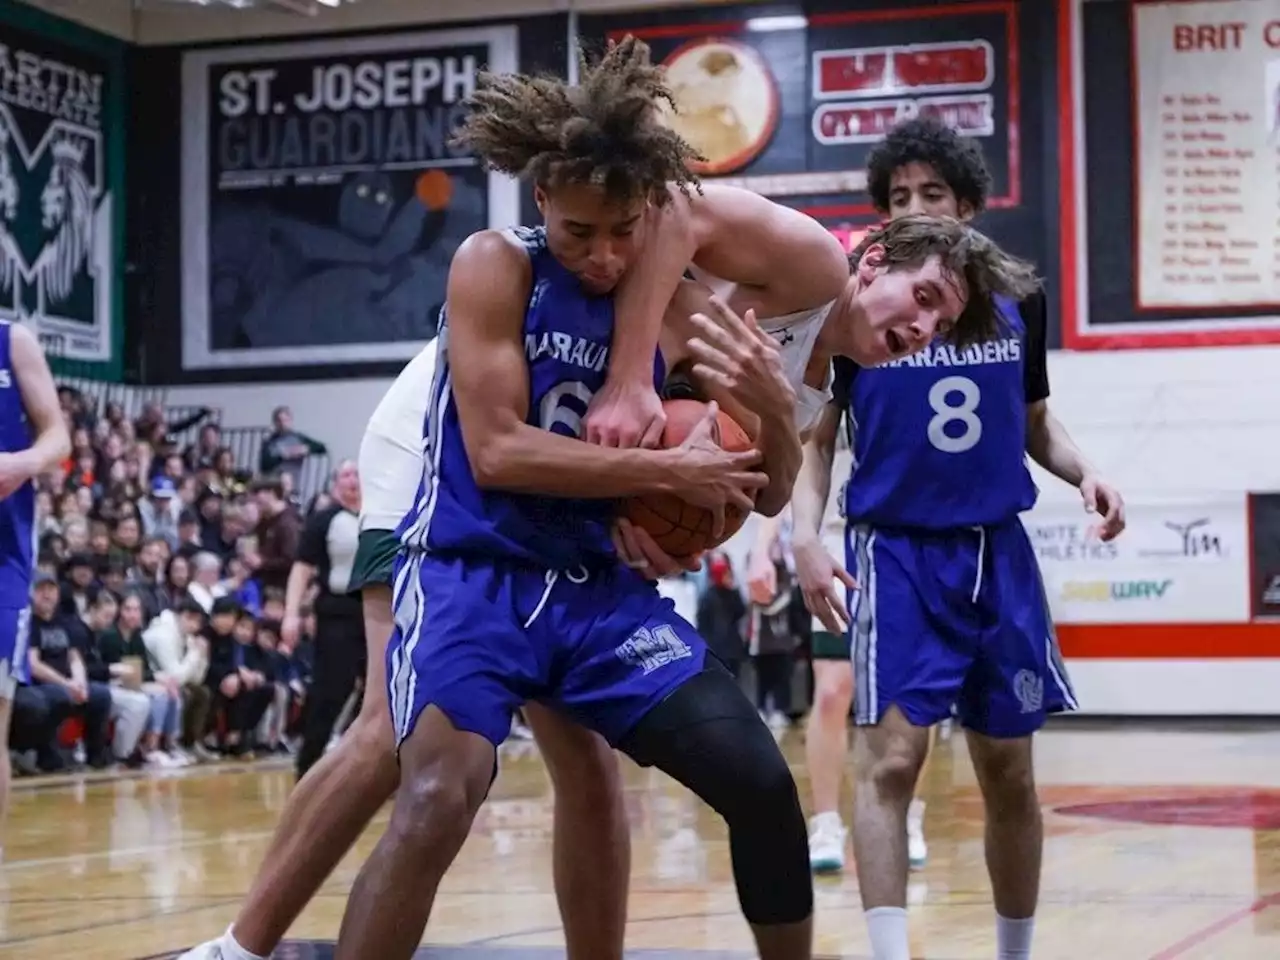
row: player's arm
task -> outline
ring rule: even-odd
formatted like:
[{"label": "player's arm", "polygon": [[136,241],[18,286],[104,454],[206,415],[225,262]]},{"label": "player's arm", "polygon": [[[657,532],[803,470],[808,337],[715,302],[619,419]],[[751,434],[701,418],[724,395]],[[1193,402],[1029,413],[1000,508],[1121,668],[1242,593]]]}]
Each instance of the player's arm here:
[{"label": "player's arm", "polygon": [[1102,480],[1100,474],[1075,443],[1065,427],[1048,407],[1049,387],[1047,369],[1047,311],[1045,296],[1041,291],[1018,305],[1027,329],[1026,344],[1027,355],[1024,359],[1024,390],[1027,403],[1026,450],[1033,460],[1053,475],[1080,490],[1088,511],[1103,513],[1102,534],[1106,540],[1116,536],[1124,527],[1124,504],[1119,492]]},{"label": "player's arm", "polygon": [[11,361],[24,409],[33,429],[34,441],[28,449],[10,454],[13,476],[6,469],[0,481],[0,494],[7,495],[23,483],[48,470],[68,456],[71,448],[70,439],[49,366],[37,339],[25,326],[13,323],[10,327]]},{"label": "player's arm", "polygon": [[763,460],[758,468],[768,476],[769,482],[757,495],[754,510],[770,519],[778,517],[790,500],[802,458],[800,439],[794,425],[794,407],[778,407],[759,414],[749,409],[737,400],[732,393],[708,379],[696,378],[700,392],[708,399],[717,402],[722,410],[741,426],[760,451]]},{"label": "player's arm", "polygon": [[750,497],[728,495],[727,487],[754,489],[765,482],[759,475],[746,472],[759,454],[696,453],[685,447],[668,450],[622,449],[599,446],[560,436],[527,424],[530,384],[522,332],[531,282],[531,267],[526,254],[496,231],[485,231],[469,237],[459,249],[451,265],[447,290],[448,346],[455,403],[470,464],[477,484],[482,488],[570,498],[615,499],[657,492],[673,493],[707,506],[707,485],[720,485],[710,498],[750,504]]},{"label": "player's arm", "polygon": [[803,459],[792,500],[793,531],[792,546],[797,578],[808,609],[831,632],[841,634],[847,626],[847,611],[836,590],[836,579],[851,588],[856,584],[837,558],[830,556],[821,538],[821,531],[829,498],[837,435],[842,416],[842,399],[848,392],[847,378],[853,371],[838,363],[836,384],[833,391],[836,399],[827,405],[804,443]]},{"label": "player's arm", "polygon": [[772,294],[795,304],[794,309],[825,304],[840,295],[849,279],[848,259],[840,243],[825,227],[807,215],[741,188],[710,185],[691,205],[692,220],[689,235],[695,248],[689,258],[698,268],[719,279],[743,285],[767,288]]},{"label": "player's arm", "polygon": [[[638,256],[614,293],[615,325],[606,384],[591,402],[586,423],[588,441],[614,446],[657,445],[665,420],[653,381],[653,364],[665,311],[696,249],[688,200],[673,188],[671,201],[662,206],[651,206],[645,216],[643,244]],[[634,428],[629,429],[625,420],[629,415],[637,418]]]}]

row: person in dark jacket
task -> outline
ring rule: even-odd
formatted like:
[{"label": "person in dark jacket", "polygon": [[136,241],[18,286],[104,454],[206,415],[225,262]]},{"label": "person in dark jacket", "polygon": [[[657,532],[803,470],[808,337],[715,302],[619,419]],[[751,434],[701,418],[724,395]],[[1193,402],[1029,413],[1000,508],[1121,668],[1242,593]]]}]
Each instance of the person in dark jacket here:
[{"label": "person in dark jacket", "polygon": [[221,714],[226,723],[219,748],[233,757],[243,757],[251,748],[252,735],[272,698],[272,690],[263,675],[252,667],[252,657],[246,650],[253,645],[238,641],[234,632],[242,611],[237,601],[229,597],[221,597],[214,601],[206,633],[210,660],[205,684],[213,693],[215,714]]},{"label": "person in dark jacket", "polygon": [[747,611],[746,603],[738,587],[731,562],[726,554],[719,552],[712,555],[708,563],[709,585],[699,599],[697,614],[697,628],[711,650],[725,665],[736,678],[739,673],[746,651],[743,635],[744,622]]},{"label": "person in dark jacket", "polygon": [[111,748],[117,762],[131,763],[150,717],[150,700],[141,690],[141,674],[115,654],[115,645],[109,642],[104,645],[102,640],[113,627],[119,609],[116,597],[110,590],[92,584],[87,591],[87,609],[83,620],[75,626],[84,634],[81,643],[87,677],[91,683],[99,683],[107,687],[111,701],[110,719],[115,722]]}]

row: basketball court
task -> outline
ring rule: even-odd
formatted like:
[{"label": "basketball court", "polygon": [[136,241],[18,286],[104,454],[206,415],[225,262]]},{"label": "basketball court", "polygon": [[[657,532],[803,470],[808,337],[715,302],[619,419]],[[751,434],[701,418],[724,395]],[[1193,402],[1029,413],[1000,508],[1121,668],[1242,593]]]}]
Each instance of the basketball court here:
[{"label": "basketball court", "polygon": [[[1038,741],[1037,765],[1046,826],[1044,875],[1035,954],[1039,960],[1264,960],[1280,953],[1280,729],[1239,724],[1162,727],[1133,721],[1120,725],[1080,719],[1055,723]],[[8,960],[165,958],[226,928],[246,890],[292,784],[292,770],[275,762],[122,778],[18,781],[0,876],[0,956]],[[531,744],[504,747],[501,775],[439,897],[421,956],[433,960],[552,960],[563,957],[561,929],[551,885],[552,796],[544,767]],[[634,849],[627,954],[637,960],[736,960],[753,956],[748,930],[738,913],[724,828],[713,813],[663,775],[627,764],[626,779]],[[942,743],[928,782],[930,865],[912,877],[910,893],[914,956],[923,960],[989,960],[994,954],[993,924],[982,850],[982,808],[961,736]],[[275,956],[295,960],[330,958],[351,882],[387,820],[385,811],[300,920]],[[855,876],[817,880],[817,955],[863,960],[869,955]],[[801,776],[802,737],[792,730],[781,737],[796,774]]]}]

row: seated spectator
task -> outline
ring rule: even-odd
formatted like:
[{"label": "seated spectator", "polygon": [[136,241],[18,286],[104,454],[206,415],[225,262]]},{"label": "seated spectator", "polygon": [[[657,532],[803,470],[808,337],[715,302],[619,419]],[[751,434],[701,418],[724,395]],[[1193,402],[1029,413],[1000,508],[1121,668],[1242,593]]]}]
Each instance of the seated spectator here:
[{"label": "seated spectator", "polygon": [[188,588],[191,578],[191,569],[189,559],[181,555],[174,555],[169,560],[166,568],[163,586],[163,592],[166,609],[174,609],[185,599],[189,598]]},{"label": "seated spectator", "polygon": [[201,540],[201,527],[199,515],[192,508],[185,508],[180,515],[178,530],[178,540],[174,551],[176,555],[184,557],[188,559],[204,549]]},{"label": "seated spectator", "polygon": [[213,693],[215,710],[222,714],[225,724],[219,747],[226,754],[239,759],[251,750],[251,738],[274,695],[274,691],[263,673],[254,668],[258,661],[256,644],[249,632],[242,630],[238,637],[236,630],[242,610],[233,598],[221,597],[214,601],[205,635],[209,645],[210,661],[206,684]]},{"label": "seated spectator", "polygon": [[173,609],[165,610],[143,630],[143,639],[157,680],[162,683],[172,682],[180,687],[183,697],[182,732],[181,745],[185,756],[204,762],[216,758],[203,746],[203,739],[212,708],[212,695],[205,683],[209,667],[209,647],[203,635],[206,619],[204,612],[195,601],[188,597],[182,599]]},{"label": "seated spectator", "polygon": [[260,587],[256,579],[252,578],[247,564],[241,556],[232,556],[226,561],[226,578],[221,583],[227,595],[237,600],[247,613],[255,617],[261,616],[262,600]]},{"label": "seated spectator", "polygon": [[75,645],[83,651],[86,675],[90,681],[107,686],[111,700],[110,719],[114,721],[112,752],[116,762],[129,763],[133,757],[148,723],[151,711],[150,700],[141,690],[141,675],[118,656],[110,657],[111,648],[104,650],[100,640],[112,628],[118,612],[118,605],[114,595],[108,589],[90,586],[87,613],[79,627],[83,637]]},{"label": "seated spectator", "polygon": [[188,470],[194,473],[204,469],[212,470],[215,465],[215,459],[219,453],[222,446],[221,427],[216,423],[205,423],[201,428],[196,443],[188,447],[184,455],[185,464]]},{"label": "seated spectator", "polygon": [[258,742],[266,750],[278,753],[290,753],[287,739],[295,704],[301,704],[305,689],[297,678],[291,656],[284,650],[280,635],[279,621],[261,620],[257,628],[257,641],[269,664],[269,673],[274,689],[274,698],[259,727]]},{"label": "seated spectator", "polygon": [[[282,589],[268,587],[262,590],[262,619],[278,622],[283,621],[285,612],[285,593]],[[310,637],[314,634],[306,634]]]},{"label": "seated spectator", "polygon": [[107,742],[108,725],[112,704],[109,687],[88,680],[82,649],[75,647],[77,641],[83,642],[84,633],[80,621],[59,612],[59,593],[57,580],[45,574],[37,574],[33,581],[29,657],[30,675],[49,708],[50,720],[56,730],[67,717],[77,713],[84,722],[84,747],[89,765],[99,769],[110,765],[112,758]]},{"label": "seated spectator", "polygon": [[189,595],[211,616],[215,601],[226,595],[227,591],[221,582],[222,561],[216,555],[208,551],[197,554],[192,561],[192,577],[187,589]]},{"label": "seated spectator", "polygon": [[[178,541],[178,527],[183,505],[178,495],[177,482],[181,480],[181,471],[176,478],[168,475],[159,476],[151,481],[150,495],[138,504],[143,531],[149,537],[160,537],[176,548]],[[175,458],[179,472],[182,466],[181,458]]]},{"label": "seated spectator", "polygon": [[151,537],[144,541],[139,550],[133,568],[126,573],[129,589],[137,595],[143,606],[143,622],[148,623],[169,605],[162,581],[162,572],[168,550],[168,546],[163,539]]},{"label": "seated spectator", "polygon": [[154,661],[143,640],[142,629],[145,609],[142,597],[137,592],[129,592],[122,598],[114,627],[104,633],[98,644],[107,663],[133,663],[141,675],[141,689],[149,700],[149,718],[141,743],[142,758],[150,766],[162,768],[187,765],[192,760],[180,750],[182,727],[182,686],[177,680],[167,675],[156,676]]},{"label": "seated spectator", "polygon": [[86,614],[88,606],[88,590],[95,583],[96,573],[92,557],[87,553],[72,553],[62,565],[59,608],[62,613],[70,617],[81,618]]}]

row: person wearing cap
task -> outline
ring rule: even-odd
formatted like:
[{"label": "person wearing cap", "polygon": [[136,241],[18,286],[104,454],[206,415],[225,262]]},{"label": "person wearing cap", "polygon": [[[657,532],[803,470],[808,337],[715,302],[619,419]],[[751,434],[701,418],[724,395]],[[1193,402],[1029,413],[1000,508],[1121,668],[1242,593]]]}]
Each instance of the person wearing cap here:
[{"label": "person wearing cap", "polygon": [[245,645],[235,638],[235,628],[242,612],[241,606],[234,598],[223,596],[214,600],[205,636],[208,641],[210,654],[206,684],[213,693],[214,709],[226,718],[222,746],[225,753],[236,758],[244,756],[252,747],[251,737],[274,698],[274,688],[260,671],[256,670]]},{"label": "person wearing cap", "polygon": [[178,529],[182,506],[174,480],[166,475],[158,475],[151,481],[149,496],[137,502],[144,535],[148,537],[163,537],[173,549],[178,543]]},{"label": "person wearing cap", "polygon": [[33,683],[37,685],[49,708],[54,730],[72,714],[79,714],[84,724],[83,740],[88,763],[95,768],[105,768],[112,763],[107,737],[112,701],[109,688],[88,678],[84,656],[84,632],[79,618],[59,610],[59,589],[57,580],[49,574],[40,573],[35,576],[31,596],[30,639],[28,665]]}]

